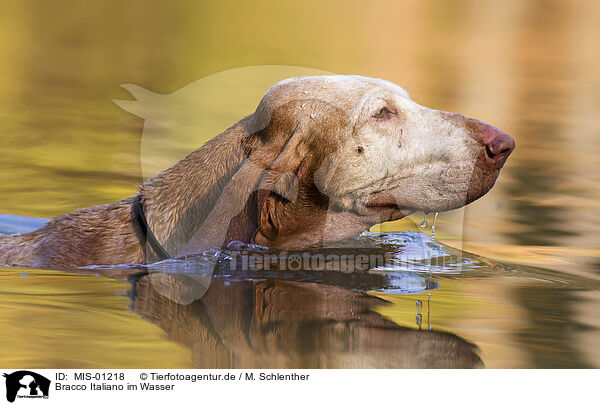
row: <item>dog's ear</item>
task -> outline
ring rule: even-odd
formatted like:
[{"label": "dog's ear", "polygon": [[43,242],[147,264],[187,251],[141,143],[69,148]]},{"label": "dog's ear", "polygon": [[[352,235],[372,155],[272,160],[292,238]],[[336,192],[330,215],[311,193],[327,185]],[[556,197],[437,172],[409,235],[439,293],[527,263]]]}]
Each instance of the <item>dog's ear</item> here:
[{"label": "dog's ear", "polygon": [[277,155],[274,159],[265,169],[258,187],[259,190],[268,191],[276,194],[289,201],[296,201],[298,193],[298,177],[301,165],[303,161],[306,163],[312,155],[309,144],[310,140],[308,138],[310,135],[307,122],[298,122],[289,137],[285,142]]},{"label": "dog's ear", "polygon": [[341,142],[340,135],[344,121],[344,117],[340,110],[329,104],[319,100],[299,100],[284,104],[271,113],[266,127],[262,132],[262,137],[265,143],[265,147],[257,160],[262,161],[265,167],[263,176],[258,188],[271,191],[289,201],[296,201],[300,182],[312,180],[307,178],[300,178],[304,175],[312,175],[311,167],[316,170],[315,163],[334,151],[336,146]]},{"label": "dog's ear", "polygon": [[307,137],[310,136],[308,122],[298,122],[278,154],[272,162],[264,171],[258,185],[257,205],[258,209],[258,231],[269,240],[277,236],[284,220],[287,205],[297,201],[301,179],[300,176],[304,175],[312,157]]},{"label": "dog's ear", "polygon": [[258,186],[257,212],[258,216],[258,230],[254,240],[258,243],[266,243],[264,239],[273,240],[282,232],[301,219],[300,210],[305,214],[325,200],[315,188],[313,176],[323,158],[334,150],[336,131],[340,131],[341,126],[340,113],[327,104],[315,101],[287,104],[273,113],[269,127],[270,131],[266,136],[270,139],[273,160],[264,171]]}]

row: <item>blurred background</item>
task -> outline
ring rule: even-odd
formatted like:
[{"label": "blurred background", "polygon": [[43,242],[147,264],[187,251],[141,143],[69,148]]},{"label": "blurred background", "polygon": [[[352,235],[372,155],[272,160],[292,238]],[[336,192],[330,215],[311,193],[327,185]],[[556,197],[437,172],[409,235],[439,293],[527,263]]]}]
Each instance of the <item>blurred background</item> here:
[{"label": "blurred background", "polygon": [[[89,206],[116,201],[134,194],[142,178],[140,147],[145,120],[118,107],[112,99],[133,99],[120,85],[130,82],[157,93],[170,94],[195,81],[231,69],[262,65],[289,65],[319,71],[380,77],[404,86],[416,102],[433,108],[456,112],[485,121],[512,135],[518,145],[490,194],[459,212],[440,214],[437,239],[467,251],[504,261],[539,266],[597,281],[600,275],[600,54],[600,3],[592,0],[422,1],[306,1],[299,3],[272,1],[221,1],[217,3],[190,1],[118,1],[93,2],[2,1],[0,28],[0,213],[49,217]],[[600,322],[600,296],[597,291],[571,291],[475,280],[469,283],[446,283],[447,314],[444,325],[479,343],[487,366],[600,366],[600,348],[594,342]],[[383,231],[416,229],[420,216],[376,228]],[[222,131],[232,123],[228,117],[215,118]],[[218,133],[199,133],[196,147]],[[403,314],[388,309],[386,315],[401,322]],[[0,312],[7,324],[15,313]],[[528,340],[526,347],[506,344]]]}]

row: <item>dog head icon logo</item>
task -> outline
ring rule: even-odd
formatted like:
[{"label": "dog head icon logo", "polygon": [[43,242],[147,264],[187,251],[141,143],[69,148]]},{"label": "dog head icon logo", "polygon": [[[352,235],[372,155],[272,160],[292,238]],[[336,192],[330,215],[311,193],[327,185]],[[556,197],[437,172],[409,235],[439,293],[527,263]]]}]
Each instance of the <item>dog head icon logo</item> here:
[{"label": "dog head icon logo", "polygon": [[49,390],[51,381],[45,377],[37,373],[25,370],[21,370],[8,374],[4,373],[6,388],[6,397],[9,402],[14,402],[17,397],[22,398],[48,398]]}]

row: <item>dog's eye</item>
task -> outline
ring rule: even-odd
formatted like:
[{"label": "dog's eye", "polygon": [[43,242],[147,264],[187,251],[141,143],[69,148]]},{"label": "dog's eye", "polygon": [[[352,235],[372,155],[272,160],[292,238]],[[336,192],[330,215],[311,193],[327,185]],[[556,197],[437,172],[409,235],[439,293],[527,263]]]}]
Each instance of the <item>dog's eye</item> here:
[{"label": "dog's eye", "polygon": [[375,118],[384,118],[386,115],[387,114],[392,112],[386,107],[382,107],[377,113],[372,116]]}]

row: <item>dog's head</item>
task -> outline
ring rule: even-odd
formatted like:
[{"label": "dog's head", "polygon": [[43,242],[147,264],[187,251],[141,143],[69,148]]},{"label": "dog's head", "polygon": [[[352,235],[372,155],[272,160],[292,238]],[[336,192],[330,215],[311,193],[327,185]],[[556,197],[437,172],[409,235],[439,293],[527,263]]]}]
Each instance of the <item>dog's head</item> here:
[{"label": "dog's head", "polygon": [[353,235],[377,223],[397,219],[416,211],[444,211],[461,207],[484,195],[493,185],[503,165],[515,146],[513,138],[482,122],[459,115],[427,108],[414,102],[403,88],[384,80],[355,76],[316,76],[288,79],[273,86],[262,100],[253,116],[255,125],[262,129],[252,136],[260,145],[250,157],[264,169],[259,186],[258,209],[259,221],[256,242],[284,248],[305,246],[311,242],[334,240]]},{"label": "dog's head", "polygon": [[[493,185],[501,168],[514,147],[512,138],[491,126],[463,116],[426,108],[412,101],[404,89],[387,81],[356,76],[312,76],[285,80],[272,87],[263,98],[255,112],[198,150],[202,179],[211,178],[213,186],[195,206],[207,213],[195,219],[194,234],[180,254],[189,254],[235,240],[256,243],[283,249],[304,248],[351,237],[378,223],[398,219],[416,211],[444,211],[464,206],[485,194]],[[173,170],[189,170],[189,162],[197,158],[195,152],[191,158],[182,160]]]}]

